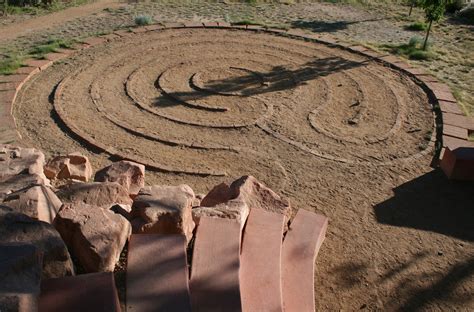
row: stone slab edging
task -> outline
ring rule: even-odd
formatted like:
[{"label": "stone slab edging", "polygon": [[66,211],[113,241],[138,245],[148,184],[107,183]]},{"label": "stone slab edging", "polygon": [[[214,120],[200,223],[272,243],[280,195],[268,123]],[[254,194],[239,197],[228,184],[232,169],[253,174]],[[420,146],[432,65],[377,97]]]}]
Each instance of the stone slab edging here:
[{"label": "stone slab edging", "polygon": [[[82,40],[82,43],[75,44],[71,49],[60,49],[56,52],[46,54],[44,60],[29,59],[24,62],[25,66],[18,69],[11,75],[0,75],[0,144],[11,143],[21,138],[16,126],[16,122],[13,116],[13,104],[20,89],[31,77],[44,70],[56,62],[77,52],[118,38],[131,36],[135,34],[169,29],[198,28],[233,29],[261,32],[319,43],[330,47],[342,49],[368,58],[383,65],[399,71],[407,75],[423,88],[428,95],[433,106],[437,118],[435,122],[436,130],[431,137],[431,143],[440,142],[441,152],[439,156],[441,158],[444,150],[448,146],[451,150],[461,147],[474,147],[474,142],[468,141],[468,135],[474,131],[474,120],[464,115],[452,93],[449,87],[422,69],[408,64],[395,56],[381,53],[360,45],[348,44],[327,36],[316,33],[308,34],[298,29],[291,29],[287,30],[256,25],[232,25],[226,22],[186,22],[184,23],[164,23],[135,27],[128,30],[119,30],[105,35],[90,37]],[[127,158],[113,150],[104,150],[99,145],[99,149],[119,158]],[[88,145],[97,148],[99,144],[85,141]],[[153,164],[144,164],[153,169]]]}]

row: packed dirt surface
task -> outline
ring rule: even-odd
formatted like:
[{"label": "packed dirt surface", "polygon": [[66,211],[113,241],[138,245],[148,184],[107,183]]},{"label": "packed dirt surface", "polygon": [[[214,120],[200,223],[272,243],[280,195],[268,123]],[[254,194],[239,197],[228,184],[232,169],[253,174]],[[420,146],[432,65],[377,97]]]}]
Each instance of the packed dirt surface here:
[{"label": "packed dirt surface", "polygon": [[[407,76],[361,56],[320,44],[252,31],[212,29],[180,29],[129,35],[83,51],[45,70],[28,81],[20,92],[14,106],[14,114],[24,144],[40,148],[49,156],[77,151],[89,156],[96,170],[110,163],[109,154],[100,152],[104,148],[130,159],[149,164],[147,184],[189,184],[196,193],[206,193],[213,185],[245,175],[253,175],[289,198],[293,206],[318,212],[330,218],[328,233],[317,261],[315,294],[318,311],[386,310],[472,310],[474,254],[472,224],[473,185],[449,183],[440,172],[429,167],[433,157],[433,114],[429,100],[423,90]],[[92,148],[83,142],[96,141],[98,148]]]}]

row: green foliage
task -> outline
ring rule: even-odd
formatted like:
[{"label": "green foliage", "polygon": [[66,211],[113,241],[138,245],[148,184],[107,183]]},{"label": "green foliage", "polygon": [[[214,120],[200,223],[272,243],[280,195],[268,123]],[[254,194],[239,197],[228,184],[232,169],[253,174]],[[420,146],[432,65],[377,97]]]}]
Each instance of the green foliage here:
[{"label": "green foliage", "polygon": [[58,48],[70,48],[72,45],[73,41],[69,40],[57,39],[51,39],[49,40],[43,44],[34,47],[30,52],[30,54],[36,58],[44,58],[45,55],[52,52],[56,52]]},{"label": "green foliage", "polygon": [[406,26],[405,29],[413,31],[423,31],[427,29],[427,24],[423,22],[416,22]]},{"label": "green foliage", "polygon": [[153,23],[153,18],[151,16],[147,15],[138,15],[140,16],[136,16],[134,22],[135,20],[135,24],[141,26],[148,25]]},{"label": "green foliage", "polygon": [[446,4],[449,0],[422,0],[421,3],[422,8],[425,10],[425,14],[427,22],[428,21],[439,21],[443,16],[446,8]]},{"label": "green foliage", "polygon": [[460,10],[464,7],[466,1],[462,0],[452,0],[454,1],[449,1],[446,5],[446,12],[450,13],[454,13]]},{"label": "green foliage", "polygon": [[[387,48],[391,52],[398,55],[404,56],[410,59],[415,60],[430,60],[435,58],[435,54],[428,49],[423,51],[423,38],[418,36],[414,36],[409,40],[408,44],[392,45],[387,45],[383,47]],[[428,48],[432,45],[428,44]]]},{"label": "green foliage", "polygon": [[16,70],[17,69],[22,66],[22,61],[20,57],[16,55],[7,55],[4,59],[0,60],[0,75],[6,75],[13,74]]}]

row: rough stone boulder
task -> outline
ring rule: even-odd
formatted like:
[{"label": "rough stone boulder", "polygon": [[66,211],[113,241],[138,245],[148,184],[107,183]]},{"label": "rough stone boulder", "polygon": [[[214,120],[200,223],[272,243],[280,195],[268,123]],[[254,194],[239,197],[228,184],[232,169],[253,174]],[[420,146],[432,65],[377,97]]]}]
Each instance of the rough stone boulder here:
[{"label": "rough stone boulder", "polygon": [[40,286],[42,266],[42,260],[43,256],[40,250],[34,246],[29,244],[12,244],[8,245],[0,245],[0,311],[37,311],[37,306],[38,296],[40,292]]},{"label": "rough stone boulder", "polygon": [[64,204],[53,223],[74,257],[75,257],[86,272],[96,272],[113,271],[122,250],[131,233],[131,225],[124,217],[109,210],[96,206],[83,203],[76,203],[72,204]]},{"label": "rough stone boulder", "polygon": [[198,225],[201,217],[210,217],[230,219],[237,221],[241,225],[241,229],[245,224],[246,220],[249,214],[250,210],[246,203],[240,200],[229,200],[229,201],[210,207],[206,207],[202,206],[198,207],[192,209],[192,213],[193,219],[196,225]]},{"label": "rough stone boulder", "polygon": [[115,204],[119,204],[132,205],[132,200],[129,196],[127,191],[120,184],[113,182],[93,182],[91,183],[74,183],[63,187],[55,194],[65,203],[82,203],[108,208]]},{"label": "rough stone boulder", "polygon": [[4,197],[2,204],[12,208],[16,212],[22,213],[32,218],[45,222],[52,223],[56,215],[62,204],[58,197],[55,194],[49,187],[42,185],[36,185],[36,186],[9,194]]},{"label": "rough stone boulder", "polygon": [[285,215],[286,221],[290,220],[291,214],[291,207],[287,199],[283,198],[267,187],[252,176],[244,176],[234,181],[229,187],[223,183],[218,185],[211,190],[201,202],[201,206],[209,207],[213,207],[219,204],[225,203],[231,200],[236,200],[245,203],[250,209],[257,208]]},{"label": "rough stone boulder", "polygon": [[131,213],[134,225],[134,233],[174,234],[184,234],[189,241],[192,237],[194,226],[191,213],[193,201],[195,197],[193,190],[188,185],[170,186],[156,186],[146,187],[142,188],[133,203]]},{"label": "rough stone boulder", "polygon": [[5,206],[0,206],[0,244],[31,244],[38,248],[43,254],[43,261],[42,278],[52,278],[65,276],[74,274],[73,265],[68,251],[60,235],[52,225],[29,217],[23,214],[15,212],[10,208]]},{"label": "rough stone boulder", "polygon": [[73,179],[82,181],[87,182],[91,177],[93,172],[92,167],[87,157],[84,156],[78,153],[72,153],[65,156],[59,156],[55,157],[48,162],[44,168],[44,172],[46,176],[50,179]]},{"label": "rough stone boulder", "polygon": [[3,180],[14,175],[23,174],[36,174],[38,177],[43,179],[43,183],[47,184],[49,182],[44,175],[43,171],[43,167],[45,163],[45,155],[40,151],[33,148],[24,148],[8,146],[0,146],[0,180]]},{"label": "rough stone boulder", "polygon": [[24,174],[20,174],[11,176],[7,176],[3,178],[0,178],[0,202],[9,194],[15,192],[27,189],[33,186],[38,185],[43,185],[45,180],[39,175],[26,173]]},{"label": "rough stone boulder", "polygon": [[134,162],[124,160],[116,162],[109,166],[104,168],[96,173],[94,180],[98,182],[116,182],[123,186],[127,190],[129,194],[134,195],[138,194],[139,190],[144,187],[145,179],[145,166]]}]

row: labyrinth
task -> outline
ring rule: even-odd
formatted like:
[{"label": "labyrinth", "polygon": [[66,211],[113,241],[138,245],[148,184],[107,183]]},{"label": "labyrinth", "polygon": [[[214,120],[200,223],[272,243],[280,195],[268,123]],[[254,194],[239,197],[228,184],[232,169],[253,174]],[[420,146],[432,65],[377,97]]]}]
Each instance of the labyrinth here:
[{"label": "labyrinth", "polygon": [[288,168],[300,152],[311,157],[304,159],[308,168],[320,161],[336,164],[386,166],[415,159],[430,152],[430,137],[433,130],[433,118],[427,95],[411,78],[367,57],[320,43],[266,33],[234,29],[203,29],[170,29],[126,35],[81,51],[34,76],[22,89],[16,101],[14,114],[22,134],[41,148],[51,151],[70,139],[83,143],[83,149],[96,149],[145,164],[151,169],[172,174],[201,177],[239,176],[243,174],[252,174],[281,189],[288,175]]}]

